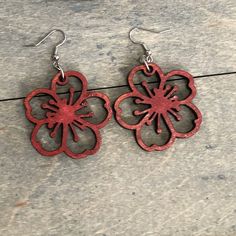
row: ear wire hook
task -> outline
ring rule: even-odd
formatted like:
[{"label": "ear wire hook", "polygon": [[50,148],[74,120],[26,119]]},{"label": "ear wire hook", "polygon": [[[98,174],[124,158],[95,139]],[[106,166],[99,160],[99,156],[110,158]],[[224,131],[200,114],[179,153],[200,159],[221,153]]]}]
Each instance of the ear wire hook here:
[{"label": "ear wire hook", "polygon": [[140,44],[143,48],[145,52],[145,53],[140,59],[141,63],[144,63],[148,71],[150,72],[150,68],[148,64],[152,62],[153,62],[152,52],[151,51],[146,44],[142,41],[135,40],[133,36],[133,32],[139,30],[155,33],[157,34],[160,33],[171,30],[168,28],[164,29],[160,31],[157,31],[143,28],[139,27],[133,27],[129,32],[129,37],[131,41],[135,44]]},{"label": "ear wire hook", "polygon": [[38,47],[40,45],[48,38],[53,34],[56,32],[60,32],[62,34],[63,38],[55,47],[53,53],[52,57],[53,65],[56,69],[60,71],[62,75],[63,80],[64,78],[64,72],[60,64],[59,65],[59,60],[60,58],[58,54],[58,48],[64,44],[66,42],[67,38],[65,34],[62,30],[58,29],[54,29],[49,32],[38,42],[34,44],[24,45],[27,47]]}]

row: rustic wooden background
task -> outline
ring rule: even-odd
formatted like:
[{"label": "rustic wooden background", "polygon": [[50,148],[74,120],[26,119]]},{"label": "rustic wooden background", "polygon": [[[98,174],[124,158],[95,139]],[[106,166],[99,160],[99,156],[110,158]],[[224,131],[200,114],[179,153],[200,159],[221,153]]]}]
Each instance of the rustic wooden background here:
[{"label": "rustic wooden background", "polygon": [[[110,236],[116,235],[135,236],[148,235],[159,236],[206,236],[236,236],[236,127],[235,123],[236,79],[236,0],[154,0],[121,0],[117,1],[99,0],[64,1],[40,0],[0,0],[0,68],[1,74],[0,115],[0,235],[5,236],[59,235]],[[69,41],[60,49],[61,61],[66,70],[79,70],[87,76],[90,89],[102,89],[114,101],[119,95],[128,90],[126,79],[131,68],[138,63],[138,59],[143,50],[129,41],[127,33],[134,26],[156,29],[171,28],[168,33],[155,35],[145,32],[140,36],[152,49],[155,60],[165,72],[175,69],[185,69],[194,75],[198,93],[194,101],[203,114],[203,122],[200,132],[188,140],[179,140],[169,149],[163,152],[148,153],[143,151],[137,146],[131,132],[122,128],[113,120],[102,130],[103,144],[98,154],[82,160],[72,160],[64,155],[48,158],[41,157],[31,146],[29,137],[32,126],[25,118],[22,102],[26,94],[35,88],[48,87],[55,72],[51,66],[50,58],[53,45],[59,36],[55,35],[38,49],[24,48],[23,44],[32,43],[52,28],[59,28],[65,31]]]}]

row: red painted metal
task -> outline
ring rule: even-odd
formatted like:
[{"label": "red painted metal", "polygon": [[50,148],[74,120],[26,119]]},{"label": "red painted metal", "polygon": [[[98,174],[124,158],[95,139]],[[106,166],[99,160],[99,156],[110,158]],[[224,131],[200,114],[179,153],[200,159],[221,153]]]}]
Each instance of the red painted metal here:
[{"label": "red painted metal", "polygon": [[[135,131],[135,134],[137,142],[145,151],[160,151],[169,148],[174,142],[176,138],[186,138],[192,136],[199,130],[202,119],[201,113],[196,106],[191,103],[196,94],[193,78],[188,72],[180,70],[174,70],[165,75],[159,67],[155,64],[151,63],[148,67],[152,70],[148,71],[145,65],[140,65],[133,68],[130,73],[128,79],[128,83],[131,91],[120,96],[116,101],[114,106],[116,113],[116,118],[119,124],[125,128]],[[150,126],[154,121],[156,125],[156,133],[161,135],[162,131],[160,127],[160,123],[161,117],[170,132],[170,138],[165,144],[161,145],[153,144],[148,146],[142,138],[141,131],[144,125]],[[181,105],[187,106],[195,115],[194,125],[191,131],[185,133],[181,133],[176,131],[169,116],[170,114],[175,117],[176,121],[180,121],[182,118],[179,112],[181,109]],[[122,119],[122,110],[119,105],[127,98],[132,98],[136,104],[144,104],[149,105],[147,109],[142,111],[138,110],[134,110],[134,116],[141,116],[140,121],[136,124],[129,124]],[[182,100],[175,94],[178,90],[178,86],[171,86],[165,82],[173,76],[180,76],[188,80],[188,87],[191,91],[188,97]],[[151,90],[148,86],[147,81],[142,81],[141,86],[146,90],[147,96],[140,92],[134,84],[134,77],[138,72],[142,72],[146,77],[156,76],[160,83],[158,87]]]},{"label": "red painted metal", "polygon": [[[87,91],[87,80],[81,73],[74,71],[65,72],[65,78],[63,81],[59,72],[52,80],[50,89],[45,88],[37,89],[28,94],[24,101],[26,112],[26,116],[28,120],[35,124],[34,128],[31,135],[31,142],[35,149],[41,154],[45,156],[52,156],[63,152],[72,158],[82,158],[95,153],[99,150],[101,143],[101,138],[99,129],[105,126],[111,118],[112,112],[109,99],[105,94],[93,91]],[[69,132],[72,134],[74,142],[79,142],[79,138],[75,128],[79,128],[82,133],[85,128],[90,128],[96,137],[94,148],[87,150],[85,150],[81,153],[74,153],[67,144]],[[104,101],[104,108],[107,114],[106,118],[98,124],[95,124],[83,118],[95,116],[92,112],[85,114],[78,114],[79,110],[87,106],[86,99],[94,97]],[[37,139],[37,135],[40,129],[43,125],[47,125],[49,132],[51,138],[55,138],[60,126],[62,129],[61,145],[55,150],[51,151],[45,149],[42,145],[41,141]],[[74,87],[71,86],[69,91],[70,93],[69,99],[60,98],[57,92],[57,86],[63,86],[69,83],[69,77],[73,77],[79,80],[82,85],[82,90],[78,99],[74,102],[73,96],[75,91]],[[30,102],[33,98],[37,97],[42,94],[50,97],[49,101],[41,105],[42,109],[46,109],[46,114],[44,118],[40,119],[36,118],[32,113],[32,108]]]}]

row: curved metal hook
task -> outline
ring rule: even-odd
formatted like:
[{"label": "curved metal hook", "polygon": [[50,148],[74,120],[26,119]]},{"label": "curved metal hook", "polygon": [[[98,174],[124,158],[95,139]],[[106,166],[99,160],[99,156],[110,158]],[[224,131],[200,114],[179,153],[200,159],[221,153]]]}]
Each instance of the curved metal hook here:
[{"label": "curved metal hook", "polygon": [[54,55],[56,55],[58,51],[58,48],[64,44],[66,42],[67,38],[65,34],[62,30],[58,29],[54,29],[52,30],[45,35],[38,43],[27,45],[25,46],[32,47],[36,47],[40,45],[42,43],[53,34],[56,32],[60,32],[62,34],[63,38],[63,40],[56,45],[54,51]]},{"label": "curved metal hook", "polygon": [[61,46],[65,43],[66,39],[66,35],[65,34],[62,30],[58,29],[54,29],[52,30],[45,35],[38,43],[27,45],[25,46],[32,47],[37,47],[42,43],[53,34],[56,32],[60,32],[62,34],[63,38],[64,39],[55,46],[57,48]]},{"label": "curved metal hook", "polygon": [[62,34],[63,38],[55,47],[53,53],[52,59],[53,61],[53,65],[57,70],[61,71],[63,80],[64,78],[64,72],[60,64],[59,65],[59,61],[58,48],[64,44],[66,42],[67,38],[65,34],[62,30],[58,29],[53,29],[44,36],[38,43],[27,45],[24,46],[29,47],[36,47],[40,45],[42,43],[49,37],[56,32],[60,32]]},{"label": "curved metal hook", "polygon": [[56,32],[60,32],[62,34],[63,38],[63,40],[56,45],[54,51],[54,55],[57,55],[58,48],[63,45],[66,41],[67,40],[66,35],[62,30],[58,29],[54,29],[52,30],[43,37],[38,43],[27,45],[25,46],[32,47],[37,47],[42,43],[53,34]]},{"label": "curved metal hook", "polygon": [[131,41],[135,44],[140,44],[144,49],[144,50],[148,51],[146,50],[150,50],[149,49],[144,42],[135,40],[132,35],[133,32],[139,30],[149,31],[143,28],[133,27],[135,28],[132,28],[129,32],[129,37]]},{"label": "curved metal hook", "polygon": [[129,37],[131,41],[135,44],[139,44],[143,47],[145,51],[150,51],[150,50],[144,42],[135,40],[132,35],[133,32],[139,30],[150,32],[155,33],[159,33],[164,32],[170,30],[169,28],[159,31],[158,31],[147,29],[140,27],[136,27],[132,28],[129,32]]},{"label": "curved metal hook", "polygon": [[143,48],[145,52],[145,54],[141,56],[140,61],[142,63],[144,63],[148,71],[150,72],[149,62],[150,63],[154,62],[153,61],[152,53],[150,49],[148,47],[144,42],[135,40],[132,35],[132,33],[136,30],[141,30],[154,33],[160,33],[168,30],[170,29],[165,29],[160,31],[156,31],[143,28],[139,27],[133,27],[129,32],[129,37],[131,41],[135,44],[140,44]]}]

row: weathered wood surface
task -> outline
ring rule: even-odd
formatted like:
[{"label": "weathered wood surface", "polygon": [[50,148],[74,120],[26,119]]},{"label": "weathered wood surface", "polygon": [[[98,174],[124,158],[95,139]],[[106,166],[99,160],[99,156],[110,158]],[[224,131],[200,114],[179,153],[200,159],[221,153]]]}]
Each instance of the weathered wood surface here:
[{"label": "weathered wood surface", "polygon": [[[193,137],[185,140],[178,140],[173,147],[163,152],[148,153],[141,150],[135,142],[131,132],[120,127],[114,120],[102,131],[103,141],[102,147],[98,154],[82,160],[73,160],[63,155],[47,159],[41,156],[30,146],[29,135],[32,126],[25,119],[21,100],[1,102],[0,107],[2,114],[0,120],[1,157],[0,161],[1,175],[0,184],[1,188],[0,203],[0,235],[130,235],[175,235],[179,236],[200,235],[236,235],[236,210],[235,201],[236,197],[235,144],[236,133],[235,120],[235,75],[229,75],[195,79],[199,94],[194,102],[202,110],[204,122],[199,133]],[[119,94],[127,90],[127,88],[117,88],[103,91],[114,100]]]},{"label": "weathered wood surface", "polygon": [[[1,73],[0,114],[0,235],[8,236],[21,235],[51,235],[111,236],[115,235],[136,236],[144,235],[163,236],[171,235],[184,236],[196,235],[201,236],[236,236],[236,162],[235,158],[236,146],[235,104],[236,100],[236,73],[231,75],[211,76],[206,75],[236,72],[235,40],[236,36],[236,1],[232,0],[136,1],[130,0],[110,1],[106,0],[90,1],[35,1],[1,0],[0,5],[0,69]],[[152,50],[155,60],[166,72],[175,69],[184,69],[191,72],[194,76],[206,76],[195,80],[199,94],[194,101],[203,113],[203,124],[199,133],[187,140],[177,140],[173,147],[163,152],[148,153],[141,150],[135,141],[132,133],[122,128],[113,120],[102,130],[103,144],[98,154],[82,160],[73,160],[63,155],[51,158],[43,158],[32,147],[29,140],[32,125],[25,118],[21,98],[33,89],[48,86],[55,72],[52,68],[50,60],[52,48],[59,36],[55,35],[44,45],[36,49],[23,47],[24,44],[35,42],[40,36],[54,28],[64,29],[68,37],[68,42],[59,49],[62,65],[67,69],[79,70],[87,76],[90,88],[101,88],[113,101],[129,88],[115,86],[126,85],[127,72],[136,64],[142,51],[140,47],[131,43],[126,35],[134,25],[159,30],[170,27],[171,31],[157,35],[145,32],[139,35]],[[93,109],[98,110],[96,104],[92,104]],[[175,82],[181,86],[181,81]]]},{"label": "weathered wood surface", "polygon": [[139,46],[132,44],[128,38],[128,32],[134,25],[159,30],[171,27],[171,31],[161,34],[144,33],[137,36],[143,39],[152,50],[156,62],[167,71],[173,69],[186,69],[196,76],[201,75],[221,73],[236,71],[236,55],[235,51],[236,25],[236,0],[214,0],[154,1],[150,0],[142,1],[122,0],[117,2],[108,0],[88,1],[37,1],[27,0],[23,2],[18,0],[8,1],[1,0],[0,5],[0,29],[1,45],[0,49],[1,90],[0,99],[24,96],[35,87],[44,87],[48,85],[51,78],[55,72],[52,68],[50,60],[53,43],[61,37],[57,34],[43,46],[36,49],[32,48],[24,48],[23,45],[34,42],[51,29],[56,27],[62,29],[67,33],[68,41],[60,50],[61,62],[66,70],[80,70],[87,76],[90,88],[113,86],[126,84],[126,76],[131,67],[137,63],[142,50]]}]

